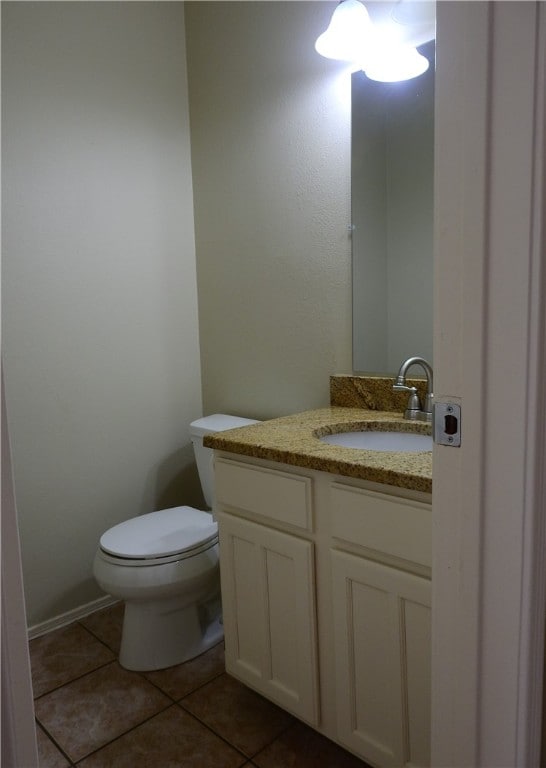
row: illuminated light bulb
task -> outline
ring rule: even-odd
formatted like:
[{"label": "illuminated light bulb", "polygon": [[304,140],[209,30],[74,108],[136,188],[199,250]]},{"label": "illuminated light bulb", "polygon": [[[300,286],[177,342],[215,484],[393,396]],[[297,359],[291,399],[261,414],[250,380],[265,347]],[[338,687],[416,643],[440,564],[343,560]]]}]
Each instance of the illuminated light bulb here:
[{"label": "illuminated light bulb", "polygon": [[391,18],[395,21],[403,25],[421,25],[426,24],[431,25],[435,25],[436,17],[436,2],[433,0],[398,0],[391,13]]},{"label": "illuminated light bulb", "polygon": [[336,8],[326,31],[317,38],[315,48],[318,53],[327,58],[351,62],[362,60],[363,50],[373,32],[372,26],[367,9],[359,0],[342,0]]},{"label": "illuminated light bulb", "polygon": [[411,79],[424,73],[429,68],[429,61],[414,48],[407,46],[399,46],[375,51],[374,55],[366,61],[362,68],[369,79],[382,82],[396,82]]}]

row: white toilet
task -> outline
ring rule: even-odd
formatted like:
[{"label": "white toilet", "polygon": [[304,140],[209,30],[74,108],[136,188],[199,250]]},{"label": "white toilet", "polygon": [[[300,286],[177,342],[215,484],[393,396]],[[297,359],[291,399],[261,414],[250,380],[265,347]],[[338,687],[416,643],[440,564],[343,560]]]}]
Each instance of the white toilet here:
[{"label": "white toilet", "polygon": [[[102,535],[93,566],[95,580],[105,592],[126,602],[119,661],[126,669],[138,671],[156,670],[182,663],[202,653],[222,639],[218,541],[218,529],[211,513],[184,506],[154,512],[133,518],[111,528]],[[212,507],[213,471],[213,450],[203,447],[203,435],[256,423],[254,420],[220,414],[216,414],[193,421],[189,428],[206,505]]]}]

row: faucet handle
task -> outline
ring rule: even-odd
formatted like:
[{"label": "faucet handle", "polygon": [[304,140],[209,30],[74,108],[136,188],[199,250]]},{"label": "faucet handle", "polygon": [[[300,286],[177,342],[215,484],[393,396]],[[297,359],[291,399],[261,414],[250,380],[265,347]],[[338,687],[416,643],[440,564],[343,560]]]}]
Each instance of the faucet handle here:
[{"label": "faucet handle", "polygon": [[[417,388],[413,386],[408,386],[404,384],[395,383],[392,390],[401,392],[406,391],[410,393],[406,409],[406,415],[409,412],[421,411],[422,409],[421,401],[417,392]],[[409,418],[408,416],[405,417]]]},{"label": "faucet handle", "polygon": [[393,386],[393,390],[396,391],[407,391],[411,392],[416,393],[417,391],[416,387],[412,386],[409,386],[397,380]]}]

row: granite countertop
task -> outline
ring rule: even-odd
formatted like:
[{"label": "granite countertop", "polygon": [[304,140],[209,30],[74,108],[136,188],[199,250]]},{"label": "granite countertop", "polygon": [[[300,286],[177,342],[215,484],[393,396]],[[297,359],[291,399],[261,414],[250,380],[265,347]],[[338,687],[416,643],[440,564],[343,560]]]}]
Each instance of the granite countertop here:
[{"label": "granite countertop", "polygon": [[[209,448],[356,478],[418,491],[432,492],[432,452],[388,452],[349,448],[331,445],[320,441],[319,436],[347,430],[347,425],[356,430],[369,428],[373,422],[373,429],[389,431],[389,426],[395,423],[398,430],[430,435],[430,425],[422,422],[411,422],[403,419],[402,412],[371,410],[367,408],[332,406],[274,419],[247,426],[205,436],[204,445]],[[335,427],[343,424],[343,430]]]}]

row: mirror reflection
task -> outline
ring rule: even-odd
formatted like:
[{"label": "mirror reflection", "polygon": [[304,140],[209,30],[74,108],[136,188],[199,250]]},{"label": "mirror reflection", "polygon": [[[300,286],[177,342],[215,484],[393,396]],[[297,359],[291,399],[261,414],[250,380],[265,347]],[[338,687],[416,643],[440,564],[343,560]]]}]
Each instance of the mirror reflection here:
[{"label": "mirror reflection", "polygon": [[403,82],[381,83],[368,79],[362,71],[352,74],[352,211],[353,307],[353,369],[360,372],[393,374],[405,358],[416,355],[432,362],[433,218],[434,121],[434,66],[435,44],[432,40],[418,49],[430,60],[430,67],[423,75]]}]

